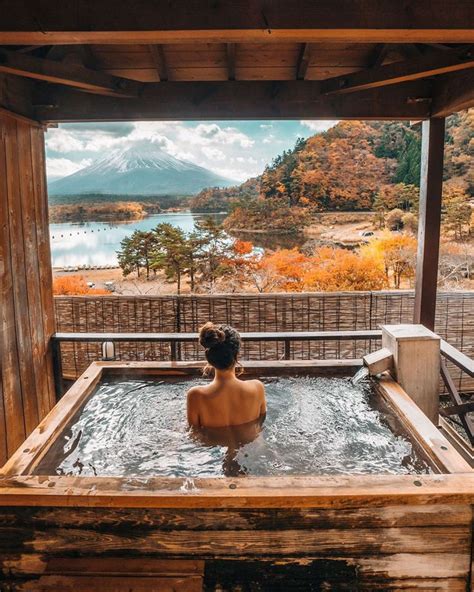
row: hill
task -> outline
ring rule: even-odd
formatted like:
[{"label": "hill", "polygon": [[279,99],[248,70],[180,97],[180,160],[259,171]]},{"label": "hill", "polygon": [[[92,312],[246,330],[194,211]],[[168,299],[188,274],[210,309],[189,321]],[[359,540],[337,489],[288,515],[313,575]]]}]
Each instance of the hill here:
[{"label": "hill", "polygon": [[158,146],[151,143],[111,151],[110,154],[73,174],[51,182],[48,188],[49,196],[77,196],[86,194],[132,196],[148,196],[193,195],[205,187],[214,186],[225,187],[236,183],[204,168],[187,161],[178,159],[166,153]]},{"label": "hill", "polygon": [[[378,122],[344,121],[325,132],[297,141],[293,149],[285,151],[266,167],[261,175],[240,185],[224,189],[205,189],[192,199],[191,208],[197,211],[233,211],[227,222],[228,228],[279,229],[285,229],[285,217],[296,208],[314,211],[337,211],[370,210],[377,206],[377,200],[382,188],[393,186],[408,186],[414,194],[419,183],[420,170],[421,129],[406,122]],[[472,173],[474,150],[474,109],[451,116],[447,121],[445,159],[445,180],[462,186],[467,195],[474,196],[474,179]]]}]

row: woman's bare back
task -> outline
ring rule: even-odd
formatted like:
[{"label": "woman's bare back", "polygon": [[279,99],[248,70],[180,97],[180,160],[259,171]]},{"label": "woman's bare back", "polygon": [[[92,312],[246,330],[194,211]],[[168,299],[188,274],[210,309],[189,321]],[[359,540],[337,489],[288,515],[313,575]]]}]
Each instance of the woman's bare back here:
[{"label": "woman's bare back", "polygon": [[221,427],[245,424],[254,421],[266,413],[265,391],[264,386],[259,380],[240,380],[233,374],[228,377],[216,377],[211,384],[192,388],[188,391],[187,398],[188,420],[190,425],[202,427]]}]

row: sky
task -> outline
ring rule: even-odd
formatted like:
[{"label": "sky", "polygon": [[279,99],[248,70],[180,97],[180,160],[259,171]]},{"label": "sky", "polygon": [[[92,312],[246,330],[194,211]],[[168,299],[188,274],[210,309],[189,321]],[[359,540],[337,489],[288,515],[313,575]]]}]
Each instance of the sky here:
[{"label": "sky", "polygon": [[124,148],[145,141],[157,142],[164,151],[177,158],[187,160],[211,170],[225,177],[241,182],[262,172],[266,164],[283,151],[293,147],[298,137],[306,137],[331,128],[337,121],[302,120],[298,121],[262,121],[203,121],[94,123],[62,124],[57,128],[49,129],[46,135],[46,148],[48,177],[50,181],[72,174],[104,156],[111,150]]}]

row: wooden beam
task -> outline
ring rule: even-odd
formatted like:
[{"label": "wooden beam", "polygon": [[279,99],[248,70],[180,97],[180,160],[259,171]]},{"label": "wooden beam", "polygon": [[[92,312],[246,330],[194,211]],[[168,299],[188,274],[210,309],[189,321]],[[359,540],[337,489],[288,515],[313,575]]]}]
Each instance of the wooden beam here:
[{"label": "wooden beam", "polygon": [[236,48],[235,43],[227,43],[226,46],[227,63],[228,71],[228,79],[232,81],[235,80],[235,58]]},{"label": "wooden beam", "polygon": [[44,47],[44,45],[29,45],[16,50],[19,53],[29,53],[39,48]]},{"label": "wooden beam", "polygon": [[440,77],[435,81],[433,89],[432,115],[438,117],[445,117],[455,112],[474,107],[474,70],[452,74]]},{"label": "wooden beam", "polygon": [[445,122],[444,118],[434,118],[423,122],[422,131],[421,176],[419,214],[418,245],[416,272],[414,315],[414,323],[423,325],[434,331],[435,319],[440,232],[442,193]]},{"label": "wooden beam", "polygon": [[372,52],[369,59],[368,67],[372,68],[376,68],[380,67],[383,63],[388,52],[389,48],[388,44],[384,43],[378,43]]},{"label": "wooden beam", "polygon": [[287,476],[231,478],[194,478],[195,490],[190,493],[183,485],[183,478],[161,477],[149,477],[145,480],[132,482],[130,478],[121,477],[45,476],[20,476],[0,478],[0,506],[68,507],[173,508],[273,508],[318,508],[347,509],[352,503],[359,507],[376,507],[389,505],[472,504],[474,481],[474,471],[463,474],[378,475],[351,475]]},{"label": "wooden beam", "polygon": [[70,86],[85,91],[100,94],[126,97],[137,96],[140,85],[133,81],[120,78],[72,64],[65,64],[7,50],[0,48],[0,72],[33,79]]},{"label": "wooden beam", "polygon": [[40,3],[36,0],[3,0],[0,27],[0,44],[7,45],[108,43],[112,44],[137,43],[145,44],[206,42],[210,43],[284,41],[289,42],[400,43],[428,42],[435,43],[466,43],[474,41],[474,3],[470,0],[418,0],[407,5],[391,0],[282,0],[275,2],[260,0],[245,0],[219,3],[189,0],[180,4],[179,10],[167,0],[135,0],[132,14],[127,3],[108,0],[90,3],[84,0],[75,2],[73,11],[66,3],[56,0]]},{"label": "wooden beam", "polygon": [[389,64],[376,68],[358,71],[352,74],[331,78],[322,82],[322,92],[326,94],[347,93],[400,83],[447,73],[474,67],[474,52],[463,49],[436,55],[423,56],[409,61],[402,61]]},{"label": "wooden beam", "polygon": [[58,87],[46,89],[36,103],[36,117],[45,122],[142,120],[243,119],[308,119],[397,119],[418,120],[428,118],[430,109],[430,89],[427,83],[419,82],[355,93],[349,97],[321,95],[319,82],[313,81],[223,81],[219,82],[184,82],[152,83],[144,85],[140,97],[123,101],[110,97],[78,93],[71,89]]},{"label": "wooden beam", "polygon": [[160,81],[163,82],[168,81],[168,71],[165,57],[164,52],[162,45],[150,45],[149,47],[150,51],[154,64],[156,70]]},{"label": "wooden beam", "polygon": [[310,45],[306,43],[302,44],[298,58],[296,69],[296,80],[304,80],[305,78],[309,63],[311,50],[310,49]]}]

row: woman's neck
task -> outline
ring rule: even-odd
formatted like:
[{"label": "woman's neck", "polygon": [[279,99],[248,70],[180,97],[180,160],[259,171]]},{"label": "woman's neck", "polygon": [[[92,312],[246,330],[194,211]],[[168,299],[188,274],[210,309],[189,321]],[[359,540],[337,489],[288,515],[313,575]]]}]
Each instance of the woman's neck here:
[{"label": "woman's neck", "polygon": [[228,369],[222,370],[215,368],[215,380],[220,382],[221,381],[225,381],[230,380],[235,378],[235,366],[232,367]]}]

